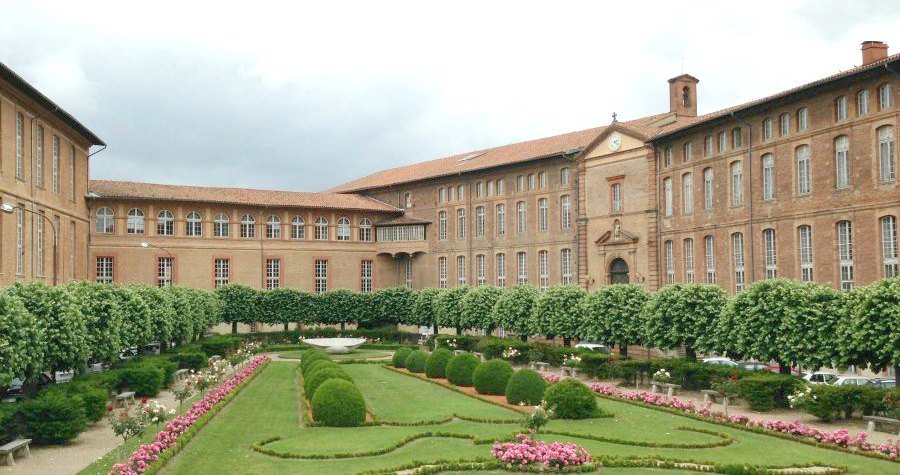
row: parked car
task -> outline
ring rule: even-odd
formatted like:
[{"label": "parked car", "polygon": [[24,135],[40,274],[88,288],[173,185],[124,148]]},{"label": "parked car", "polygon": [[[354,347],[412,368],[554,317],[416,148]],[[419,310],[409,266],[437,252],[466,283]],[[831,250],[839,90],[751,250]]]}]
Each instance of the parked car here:
[{"label": "parked car", "polygon": [[611,353],[611,350],[605,345],[597,343],[587,342],[580,342],[574,347],[577,349],[586,349],[591,351],[596,352],[607,354]]},{"label": "parked car", "polygon": [[[766,371],[774,373],[780,373],[780,365],[770,365],[763,368]],[[794,376],[801,377],[805,379],[809,374],[800,371],[792,368],[790,373]]]},{"label": "parked car", "polygon": [[763,371],[767,367],[766,363],[755,361],[743,361],[737,363],[739,368],[748,371]]},{"label": "parked car", "polygon": [[868,386],[872,384],[869,378],[858,376],[839,376],[830,384],[836,386]]},{"label": "parked car", "polygon": [[803,379],[812,384],[830,384],[838,379],[838,376],[834,374],[829,372],[824,372],[818,371],[806,375]]},{"label": "parked car", "polygon": [[895,378],[876,378],[871,380],[872,384],[879,387],[891,389],[896,387]]},{"label": "parked car", "polygon": [[706,364],[726,366],[735,368],[739,367],[738,363],[729,358],[725,357],[711,357],[703,359],[703,363]]}]

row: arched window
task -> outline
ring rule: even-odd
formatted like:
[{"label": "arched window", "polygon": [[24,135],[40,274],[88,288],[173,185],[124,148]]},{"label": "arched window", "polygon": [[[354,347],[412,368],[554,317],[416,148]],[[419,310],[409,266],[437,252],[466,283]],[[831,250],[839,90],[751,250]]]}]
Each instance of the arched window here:
[{"label": "arched window", "polygon": [[764,119],[762,123],[763,137],[764,140],[771,140],[773,137],[773,122],[770,117]]},{"label": "arched window", "polygon": [[214,217],[214,237],[218,237],[222,238],[229,237],[230,232],[229,229],[229,215],[223,212],[219,212]]},{"label": "arched window", "polygon": [[291,238],[296,240],[300,240],[305,239],[305,223],[304,219],[300,216],[293,216],[291,223]]},{"label": "arched window", "polygon": [[849,147],[849,140],[847,136],[843,135],[836,138],[834,142],[835,156],[835,188],[846,188],[850,186],[850,170]]},{"label": "arched window", "polygon": [[664,242],[666,277],[665,283],[670,284],[674,283],[675,279],[675,268],[674,245],[673,241],[669,240]]},{"label": "arched window", "polygon": [[685,278],[685,282],[690,283],[695,283],[694,272],[694,242],[692,238],[687,238],[683,240],[683,254]]},{"label": "arched window", "polygon": [[780,130],[780,134],[782,137],[790,135],[791,129],[791,119],[789,113],[784,113],[779,116]]},{"label": "arched window", "polygon": [[713,169],[711,167],[703,169],[704,187],[704,210],[712,210],[714,205],[714,194]]},{"label": "arched window", "polygon": [[281,239],[281,222],[280,218],[276,215],[272,215],[268,217],[266,224],[266,239]]},{"label": "arched window", "polygon": [[610,284],[623,284],[629,282],[629,268],[626,262],[620,258],[615,258],[610,265]]},{"label": "arched window", "polygon": [[714,238],[711,234],[704,237],[704,257],[706,272],[706,283],[712,284],[716,282],[715,259],[715,245]]},{"label": "arched window", "polygon": [[170,236],[174,235],[174,216],[172,212],[168,210],[161,210],[157,216],[157,234],[163,236]]},{"label": "arched window", "polygon": [[440,211],[438,214],[438,236],[439,240],[447,240],[447,213],[444,211]]},{"label": "arched window", "polygon": [[868,115],[869,109],[869,92],[866,88],[857,92],[857,116],[862,117]]},{"label": "arched window", "polygon": [[801,145],[795,149],[797,173],[797,195],[808,195],[811,191],[811,180],[810,157],[810,150],[808,145]]},{"label": "arched window", "polygon": [[255,238],[255,217],[249,214],[244,214],[241,219],[241,238]]},{"label": "arched window", "polygon": [[835,121],[843,121],[848,118],[849,102],[847,96],[841,96],[836,99],[835,104]]},{"label": "arched window", "polygon": [[762,155],[762,165],[763,169],[762,172],[763,200],[770,200],[774,199],[775,181],[774,155],[770,153]]},{"label": "arched window", "polygon": [[797,130],[800,132],[807,130],[809,123],[809,115],[808,108],[802,106],[797,112]]},{"label": "arched window", "polygon": [[569,173],[569,168],[565,167],[560,170],[560,185],[565,186],[569,185],[570,178]]},{"label": "arched window", "polygon": [[314,236],[316,240],[329,240],[328,223],[326,218],[322,217],[317,217],[315,224],[315,229]]},{"label": "arched window", "polygon": [[108,207],[102,207],[97,210],[96,219],[96,226],[95,231],[99,234],[113,234],[115,230],[114,223],[114,214],[112,209]]},{"label": "arched window", "polygon": [[143,210],[137,208],[133,208],[129,210],[127,217],[127,234],[144,234],[145,227],[144,214]]},{"label": "arched window", "polygon": [[682,177],[682,196],[683,206],[682,210],[684,215],[689,215],[693,213],[693,186],[692,173],[685,173]]},{"label": "arched window", "polygon": [[350,241],[351,236],[350,223],[350,219],[346,217],[342,217],[338,219],[337,234],[337,241]]},{"label": "arched window", "polygon": [[892,108],[892,92],[890,83],[886,83],[879,86],[878,92],[879,98],[879,110],[886,110]]},{"label": "arched window", "polygon": [[372,241],[372,226],[371,221],[367,218],[362,218],[359,223],[359,240],[362,242],[368,242]]},{"label": "arched window", "polygon": [[671,178],[668,177],[663,180],[664,186],[664,213],[666,217],[671,217],[673,214],[673,187]]},{"label": "arched window", "polygon": [[877,128],[879,166],[879,176],[881,181],[886,182],[890,182],[896,180],[895,157],[895,145],[893,127],[887,125]]},{"label": "arched window", "polygon": [[189,236],[198,237],[202,236],[202,217],[200,213],[196,211],[192,211],[187,214],[186,223],[186,235]]}]

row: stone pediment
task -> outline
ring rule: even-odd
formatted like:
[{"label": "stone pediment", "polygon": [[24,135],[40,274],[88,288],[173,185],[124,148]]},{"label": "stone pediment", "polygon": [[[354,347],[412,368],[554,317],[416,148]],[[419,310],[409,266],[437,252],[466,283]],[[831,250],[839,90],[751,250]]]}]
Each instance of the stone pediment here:
[{"label": "stone pediment", "polygon": [[612,229],[605,232],[600,238],[595,241],[595,245],[602,246],[621,244],[633,244],[637,243],[639,239],[637,235],[623,229],[622,228],[618,220],[616,220]]}]

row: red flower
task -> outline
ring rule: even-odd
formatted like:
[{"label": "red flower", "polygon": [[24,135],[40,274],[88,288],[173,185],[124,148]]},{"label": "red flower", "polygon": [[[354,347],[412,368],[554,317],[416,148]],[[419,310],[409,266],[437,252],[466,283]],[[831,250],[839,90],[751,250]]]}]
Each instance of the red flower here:
[{"label": "red flower", "polygon": [[735,374],[736,375],[731,375],[730,378],[732,380],[738,380],[739,378],[739,376]]},{"label": "red flower", "polygon": [[107,411],[109,412],[113,412],[114,408],[110,403],[108,406],[107,404]]},{"label": "red flower", "polygon": [[142,404],[147,404],[148,400],[147,396],[146,398],[145,396],[143,399],[142,397],[142,401],[141,399]]}]

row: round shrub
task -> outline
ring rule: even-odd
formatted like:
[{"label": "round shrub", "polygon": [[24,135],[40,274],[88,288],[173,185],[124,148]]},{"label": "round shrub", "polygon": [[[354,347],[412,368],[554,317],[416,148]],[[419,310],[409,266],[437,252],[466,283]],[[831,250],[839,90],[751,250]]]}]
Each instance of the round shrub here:
[{"label": "round shrub", "polygon": [[361,393],[351,382],[340,379],[331,379],[322,384],[316,392],[311,402],[312,416],[317,423],[328,426],[353,426],[360,425],[365,422],[366,414],[365,402]]},{"label": "round shrub", "polygon": [[322,384],[331,379],[341,379],[352,382],[352,378],[341,368],[337,367],[330,367],[326,368],[321,368],[311,373],[309,377],[304,380],[304,390],[308,399],[313,398],[316,391]]},{"label": "round shrub", "polygon": [[550,407],[554,410],[556,417],[564,419],[583,419],[595,415],[598,409],[595,396],[591,390],[583,383],[575,379],[569,378],[554,384],[547,388],[544,395],[544,399]]},{"label": "round shrub", "polygon": [[422,373],[425,371],[426,363],[428,355],[424,351],[416,350],[411,352],[405,361],[405,365],[408,370],[413,373]]},{"label": "round shrub", "polygon": [[509,403],[517,405],[521,403],[528,405],[537,405],[541,403],[546,389],[546,383],[538,372],[528,369],[523,369],[514,373],[509,379],[506,390],[506,398]]},{"label": "round shrub", "polygon": [[320,360],[330,360],[327,354],[326,354],[320,350],[314,349],[305,351],[302,355],[301,358],[300,366],[302,374],[306,375],[308,366],[315,361]]},{"label": "round shrub", "polygon": [[336,363],[329,360],[317,360],[309,364],[305,373],[302,373],[305,380],[309,378],[316,372],[321,369],[326,368],[335,368],[340,366]]},{"label": "round shrub", "polygon": [[19,412],[24,424],[24,436],[33,439],[35,443],[44,444],[61,444],[73,439],[80,433],[86,429],[87,423],[83,402],[80,397],[67,395],[59,391],[46,391],[36,398],[28,400],[20,405]]},{"label": "round shrub", "polygon": [[395,351],[392,357],[392,363],[394,367],[399,368],[404,368],[406,360],[413,351],[411,348],[403,347]]},{"label": "round shrub", "polygon": [[472,380],[475,388],[480,394],[500,395],[504,394],[509,380],[513,373],[513,369],[509,363],[500,359],[492,359],[478,365],[473,372]]},{"label": "round shrub", "polygon": [[430,378],[444,378],[446,375],[446,368],[448,361],[455,355],[449,350],[440,348],[433,351],[426,361],[425,374]]},{"label": "round shrub", "polygon": [[473,375],[474,371],[480,362],[478,358],[471,354],[461,354],[453,357],[448,361],[445,372],[449,382],[458,386],[473,386]]}]

